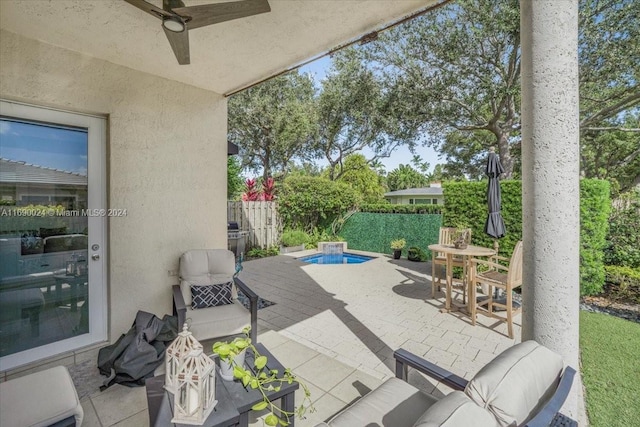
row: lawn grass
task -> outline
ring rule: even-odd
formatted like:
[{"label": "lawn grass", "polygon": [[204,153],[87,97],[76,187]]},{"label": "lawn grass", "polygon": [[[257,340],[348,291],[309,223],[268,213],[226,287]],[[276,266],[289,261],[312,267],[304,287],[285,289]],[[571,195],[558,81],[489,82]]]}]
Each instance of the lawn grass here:
[{"label": "lawn grass", "polygon": [[590,425],[594,427],[633,426],[640,426],[640,324],[603,314],[580,311],[580,344],[583,380],[586,391],[586,404]]}]

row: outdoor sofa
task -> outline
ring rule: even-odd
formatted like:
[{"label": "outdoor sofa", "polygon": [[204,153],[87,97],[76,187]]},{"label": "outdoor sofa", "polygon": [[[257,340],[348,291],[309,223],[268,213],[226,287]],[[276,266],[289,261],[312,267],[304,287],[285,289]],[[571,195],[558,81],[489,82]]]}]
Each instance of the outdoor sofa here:
[{"label": "outdoor sofa", "polygon": [[[403,349],[397,350],[394,354],[396,361],[396,378],[392,378],[325,423],[319,424],[315,427],[433,427],[439,426],[454,427],[463,426],[486,427],[526,426],[530,427],[555,426],[577,426],[576,422],[558,412],[571,388],[575,370],[569,366],[565,367],[559,355],[533,341],[527,341],[507,349],[495,358],[468,381]],[[407,382],[408,367],[413,368],[456,390],[442,398],[438,399],[421,391]]]}]

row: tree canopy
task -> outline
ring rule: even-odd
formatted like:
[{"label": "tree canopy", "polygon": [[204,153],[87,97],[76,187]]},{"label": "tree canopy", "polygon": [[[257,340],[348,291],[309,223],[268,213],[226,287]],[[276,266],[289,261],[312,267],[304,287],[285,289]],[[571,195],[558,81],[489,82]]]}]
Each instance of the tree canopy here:
[{"label": "tree canopy", "polygon": [[362,197],[364,203],[375,204],[383,201],[384,188],[380,182],[380,178],[376,171],[370,167],[364,155],[360,154],[351,154],[345,158],[342,168],[339,172],[340,178],[337,180],[343,182],[350,184]]},{"label": "tree canopy", "polygon": [[315,90],[312,80],[307,76],[294,72],[277,77],[232,96],[229,100],[228,107],[229,128],[228,139],[239,146],[243,168],[256,172],[261,171],[264,179],[275,174],[283,173],[293,159],[308,159],[310,155],[310,146],[317,121],[315,114],[314,101]]},{"label": "tree canopy", "polygon": [[[366,58],[378,66],[388,85],[394,85],[404,101],[404,115],[413,115],[414,125],[428,133],[427,143],[444,153],[449,162],[444,168],[454,174],[479,175],[479,168],[491,145],[495,146],[508,177],[518,176],[520,148],[520,39],[519,2],[515,0],[488,1],[476,0],[459,0],[393,29],[366,47]],[[580,112],[583,158],[591,157],[595,150],[589,145],[604,137],[602,132],[615,131],[631,133],[627,138],[638,141],[640,90],[640,2],[632,0],[580,0],[579,55]],[[639,153],[629,152],[619,163],[609,164],[610,168],[622,167],[638,158]],[[592,169],[582,162],[583,173],[588,177]],[[635,125],[628,120],[629,114],[635,118]]]},{"label": "tree canopy", "polygon": [[374,154],[365,160],[372,162],[383,157],[388,157],[395,148],[402,144],[412,146],[416,135],[403,124],[403,116],[394,109],[394,93],[389,93],[381,83],[380,76],[372,71],[361,59],[355,48],[348,48],[334,55],[331,68],[323,83],[318,99],[318,127],[316,135],[316,150],[329,164],[329,178],[333,180],[338,178],[344,169],[343,162],[350,154],[357,153],[367,147]]},{"label": "tree canopy", "polygon": [[427,187],[429,184],[429,179],[423,174],[419,172],[409,165],[400,164],[397,168],[388,173],[386,178],[389,191],[394,191],[412,188],[418,188]]}]

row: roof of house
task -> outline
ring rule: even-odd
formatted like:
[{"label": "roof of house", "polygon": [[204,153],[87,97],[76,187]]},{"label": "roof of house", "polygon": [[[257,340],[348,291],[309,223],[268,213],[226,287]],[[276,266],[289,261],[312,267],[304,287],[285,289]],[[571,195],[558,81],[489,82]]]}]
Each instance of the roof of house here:
[{"label": "roof of house", "polygon": [[388,192],[384,194],[385,197],[394,196],[434,196],[443,195],[443,189],[440,187],[424,187],[422,188],[412,188],[394,191]]},{"label": "roof of house", "polygon": [[79,186],[86,186],[88,182],[87,176],[76,173],[35,165],[24,162],[0,158],[0,183],[19,183],[42,184],[70,185]]}]

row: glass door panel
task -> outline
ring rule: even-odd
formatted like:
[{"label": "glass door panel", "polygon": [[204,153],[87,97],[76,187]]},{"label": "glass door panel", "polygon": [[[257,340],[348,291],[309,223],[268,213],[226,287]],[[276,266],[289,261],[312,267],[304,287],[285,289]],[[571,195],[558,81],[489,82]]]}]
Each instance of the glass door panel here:
[{"label": "glass door panel", "polygon": [[[104,135],[97,142],[94,134],[104,131],[104,125],[96,127],[83,116],[15,104],[3,103],[0,119],[0,360],[3,370],[25,362],[67,351],[106,338],[104,274],[104,261],[99,261],[104,249],[104,218],[91,218],[92,210],[103,208],[104,197],[91,197],[93,191],[104,194],[103,159],[96,158],[97,170],[92,170],[91,155],[101,156],[103,147],[91,147],[92,143],[104,146]],[[53,120],[49,122],[30,119],[33,117]],[[97,263],[91,262],[91,255],[97,255]],[[90,253],[90,245],[97,249]]]}]

